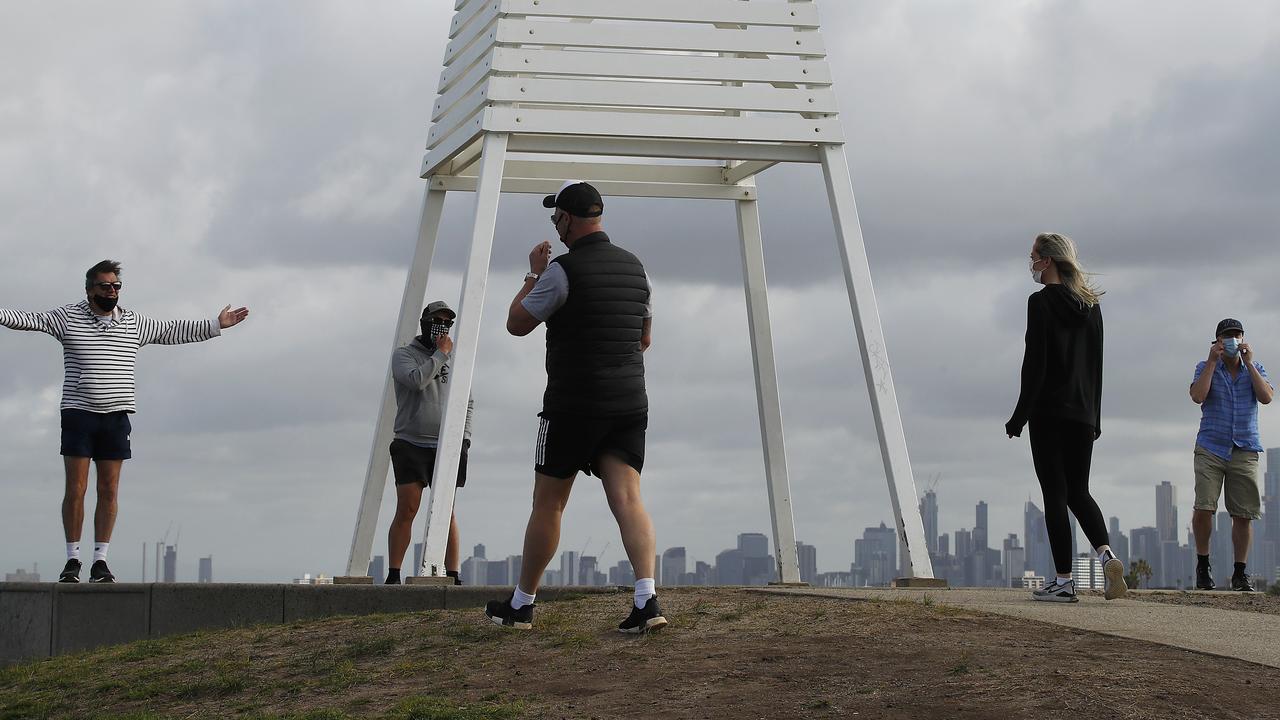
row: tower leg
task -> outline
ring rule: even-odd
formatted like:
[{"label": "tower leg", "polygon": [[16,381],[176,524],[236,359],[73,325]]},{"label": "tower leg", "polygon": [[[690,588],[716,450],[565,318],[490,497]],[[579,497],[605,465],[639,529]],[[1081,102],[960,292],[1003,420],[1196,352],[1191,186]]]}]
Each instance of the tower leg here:
[{"label": "tower leg", "polygon": [[881,324],[847,161],[842,145],[823,145],[819,148],[842,261],[871,404],[902,553],[901,568],[907,577],[933,578],[933,572],[924,537],[923,523],[918,511],[916,490]]},{"label": "tower leg", "polygon": [[785,443],[769,311],[761,228],[757,200],[736,201],[744,271],[747,311],[752,350],[767,485],[774,544],[780,580],[785,584],[801,583],[785,448]]},{"label": "tower leg", "polygon": [[[361,577],[367,573],[390,462],[388,447],[391,442],[396,405],[388,355],[388,366],[364,486],[361,497],[346,572],[348,577]],[[429,178],[422,206],[418,238],[402,299],[392,350],[406,344],[416,333],[443,212],[446,191],[432,189]]]},{"label": "tower leg", "polygon": [[456,488],[456,481],[474,372],[481,318],[487,283],[509,135],[499,133],[485,135],[479,167],[473,230],[457,320],[454,356],[451,364],[446,403],[442,422],[426,520],[423,559],[419,574],[436,578],[445,574],[444,560]]}]

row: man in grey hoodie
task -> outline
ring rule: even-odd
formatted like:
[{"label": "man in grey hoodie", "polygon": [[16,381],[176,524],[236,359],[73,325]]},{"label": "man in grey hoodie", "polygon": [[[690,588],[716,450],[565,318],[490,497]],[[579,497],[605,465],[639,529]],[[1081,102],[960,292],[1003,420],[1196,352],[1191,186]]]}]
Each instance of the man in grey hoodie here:
[{"label": "man in grey hoodie", "polygon": [[[422,334],[393,353],[392,363],[397,409],[390,452],[397,492],[397,508],[388,533],[388,558],[389,568],[386,584],[400,584],[401,566],[411,538],[413,523],[421,503],[423,489],[431,484],[441,423],[450,368],[448,364],[454,344],[448,334],[457,315],[445,301],[434,301],[425,308],[420,319]],[[446,573],[459,585],[459,532],[456,518],[452,516],[445,558]],[[469,398],[462,453],[459,463],[457,487],[465,486],[468,453],[471,440],[473,401]]]}]

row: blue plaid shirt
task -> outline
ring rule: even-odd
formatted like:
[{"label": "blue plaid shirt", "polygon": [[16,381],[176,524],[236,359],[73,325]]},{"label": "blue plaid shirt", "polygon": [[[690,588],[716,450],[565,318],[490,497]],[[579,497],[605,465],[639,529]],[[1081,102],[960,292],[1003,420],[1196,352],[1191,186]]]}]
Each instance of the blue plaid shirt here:
[{"label": "blue plaid shirt", "polygon": [[[1202,418],[1196,442],[1199,446],[1225,460],[1230,460],[1233,448],[1237,447],[1249,451],[1262,452],[1258,426],[1258,403],[1253,387],[1251,374],[1243,364],[1234,380],[1223,362],[1219,362],[1208,393],[1202,405]],[[1206,365],[1202,360],[1196,367],[1192,384],[1200,377]],[[1260,362],[1252,363],[1270,385],[1266,371]]]}]

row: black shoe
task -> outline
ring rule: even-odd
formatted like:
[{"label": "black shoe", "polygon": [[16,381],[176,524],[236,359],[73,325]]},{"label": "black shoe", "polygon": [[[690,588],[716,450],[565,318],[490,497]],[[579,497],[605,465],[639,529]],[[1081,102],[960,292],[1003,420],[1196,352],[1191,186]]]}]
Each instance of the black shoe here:
[{"label": "black shoe", "polygon": [[1040,601],[1068,603],[1074,603],[1078,602],[1073,580],[1063,580],[1055,577],[1054,581],[1042,589],[1033,590],[1033,600]]},{"label": "black shoe", "polygon": [[89,583],[115,583],[114,575],[110,571],[105,560],[95,560],[91,566]]},{"label": "black shoe", "polygon": [[517,609],[511,608],[511,600],[514,596],[514,593],[505,600],[494,600],[487,603],[485,610],[486,615],[494,624],[519,630],[532,630],[534,604],[530,604]]},{"label": "black shoe", "polygon": [[631,612],[628,618],[617,627],[619,632],[630,634],[643,634],[647,632],[656,631],[667,625],[668,621],[663,615],[656,595],[652,595],[648,600],[643,608],[636,608],[633,601]]},{"label": "black shoe", "polygon": [[388,569],[388,574],[384,582],[387,585],[397,585],[402,584],[401,577],[401,571],[396,568]]},{"label": "black shoe", "polygon": [[1250,576],[1246,574],[1233,574],[1231,581],[1232,591],[1251,592],[1255,592],[1255,589],[1251,582]]},{"label": "black shoe", "polygon": [[452,578],[455,586],[459,586],[463,585],[463,584],[460,578],[460,572],[456,571],[446,571],[446,576]]},{"label": "black shoe", "polygon": [[60,574],[58,583],[80,583],[79,575],[82,567],[81,562],[77,559],[68,559],[64,568]]},{"label": "black shoe", "polygon": [[1208,562],[1197,565],[1196,574],[1196,589],[1199,590],[1211,591],[1216,589],[1216,585],[1212,577],[1212,568]]}]

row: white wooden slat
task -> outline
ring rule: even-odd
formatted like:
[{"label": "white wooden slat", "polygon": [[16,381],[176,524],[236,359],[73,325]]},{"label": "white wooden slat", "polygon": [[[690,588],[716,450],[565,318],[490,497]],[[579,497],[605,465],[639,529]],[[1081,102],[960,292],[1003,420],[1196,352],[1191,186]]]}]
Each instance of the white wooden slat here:
[{"label": "white wooden slat", "polygon": [[757,161],[759,160],[741,163],[732,167],[723,168],[723,181],[727,184],[737,184],[762,172],[778,164],[772,161]]},{"label": "white wooden slat", "polygon": [[497,27],[497,41],[505,45],[547,45],[598,48],[636,49],[654,51],[672,51],[750,53],[811,57],[826,57],[820,32],[761,32],[757,30],[726,30],[722,29],[633,27],[625,25],[589,24],[519,20],[509,18],[500,18]]},{"label": "white wooden slat", "polygon": [[447,114],[434,123],[429,130],[427,148],[433,148],[436,142],[445,137],[455,129],[467,121],[483,108],[489,105],[489,101],[485,97],[482,91],[468,96],[466,101],[458,104]]},{"label": "white wooden slat", "polygon": [[751,59],[688,55],[656,55],[635,53],[503,48],[495,49],[490,61],[495,72],[525,75],[561,75],[583,77],[612,77],[636,79],[677,80],[728,82],[786,83],[810,85],[829,85],[833,82],[828,64],[821,60],[773,59]]},{"label": "white wooden slat", "polygon": [[493,49],[493,42],[487,41],[473,43],[463,52],[454,58],[453,62],[445,66],[441,76],[441,84],[438,92],[443,93],[452,87],[458,78],[465,76],[470,73],[475,65],[484,63],[490,60]]},{"label": "white wooden slat", "polygon": [[[592,183],[605,197],[673,198],[718,200],[750,200],[758,198],[755,187],[667,183],[652,183],[621,181],[598,181]],[[544,195],[555,193],[563,183],[563,178],[533,178],[503,177],[502,192],[509,193]],[[477,184],[476,177],[436,177],[431,180],[431,189],[452,191],[475,192]]]},{"label": "white wooden slat", "polygon": [[715,165],[681,165],[652,163],[624,163],[542,160],[507,160],[505,174],[512,177],[558,179],[574,178],[589,182],[617,181],[634,182],[667,182],[683,184],[705,184],[724,185],[722,167]]},{"label": "white wooden slat", "polygon": [[482,2],[482,0],[455,0],[454,5],[454,10],[457,11],[462,10],[464,7],[474,3]]},{"label": "white wooden slat", "polygon": [[[463,97],[475,91],[483,85],[491,71],[492,57],[486,57],[483,61],[475,64],[463,74],[446,78],[443,74],[441,85],[442,89],[433,108],[432,119],[434,120],[448,111],[450,107],[461,101]],[[450,69],[445,70],[446,75]]]},{"label": "white wooden slat", "polygon": [[450,160],[483,134],[483,123],[486,110],[482,110],[452,133],[438,142],[430,148],[425,158],[421,178],[432,174],[442,165]]},{"label": "white wooden slat", "polygon": [[819,163],[820,157],[814,145],[762,143],[674,140],[650,138],[617,138],[557,135],[544,135],[513,135],[510,141],[510,152],[571,156],[611,156],[626,157],[750,161],[766,161],[796,163]]},{"label": "white wooden slat", "polygon": [[546,16],[619,20],[659,21],[802,27],[815,29],[819,27],[818,13],[813,5],[752,2],[728,0],[597,0],[585,3],[580,0],[501,0],[502,13],[518,16]]},{"label": "white wooden slat", "polygon": [[575,111],[521,108],[497,106],[486,109],[482,128],[488,132],[587,135],[613,137],[644,137],[676,139],[819,143],[844,143],[843,131],[837,118],[816,119],[764,117],[681,116],[638,113],[597,112],[589,114]]},{"label": "white wooden slat", "polygon": [[444,65],[451,65],[454,59],[467,50],[471,48],[474,43],[481,42],[487,46],[493,44],[498,17],[497,13],[490,13],[471,24],[461,33],[447,45],[444,57]]},{"label": "white wooden slat", "polygon": [[488,83],[487,96],[490,101],[516,103],[614,106],[776,112],[795,112],[833,114],[839,112],[834,93],[828,88],[808,90],[784,90],[765,85],[735,86],[613,81],[494,77]]},{"label": "white wooden slat", "polygon": [[449,38],[452,40],[472,27],[472,23],[479,22],[487,25],[487,20],[497,17],[500,7],[500,0],[488,0],[488,2],[482,2],[468,6],[466,10],[455,14],[450,26]]}]

